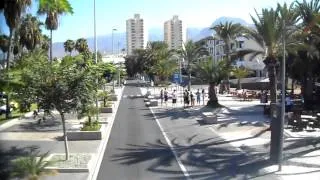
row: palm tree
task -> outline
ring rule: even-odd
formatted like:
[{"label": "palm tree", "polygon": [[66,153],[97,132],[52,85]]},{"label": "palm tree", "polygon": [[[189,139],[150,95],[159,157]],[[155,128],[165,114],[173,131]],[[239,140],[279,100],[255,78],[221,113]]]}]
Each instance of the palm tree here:
[{"label": "palm tree", "polygon": [[41,38],[42,34],[41,33],[41,29],[40,29],[43,24],[43,23],[39,21],[37,17],[30,15],[32,14],[27,14],[22,20],[22,22],[19,29],[20,40],[19,40],[21,45],[26,47],[29,50],[34,50],[38,44],[39,45],[41,42]]},{"label": "palm tree", "polygon": [[84,53],[88,51],[89,50],[87,42],[87,40],[83,38],[81,38],[77,40],[75,44],[75,49],[80,53]]},{"label": "palm tree", "polygon": [[188,79],[189,83],[188,86],[188,90],[192,89],[191,88],[191,77],[192,65],[197,62],[200,58],[201,57],[205,55],[208,55],[206,48],[205,48],[199,44],[195,43],[191,40],[188,40],[183,46],[183,48],[179,49],[178,52],[183,59],[187,62],[187,66],[186,70],[188,74]]},{"label": "palm tree", "polygon": [[319,57],[320,49],[319,47],[320,43],[320,35],[319,31],[320,27],[319,24],[320,20],[319,18],[320,4],[320,0],[312,0],[309,2],[305,1],[301,2],[296,1],[296,6],[298,13],[299,17],[302,21],[301,25],[303,29],[302,36],[300,37],[304,44],[300,48],[299,56],[298,60],[306,64],[305,74],[302,78],[302,88],[301,90],[304,97],[305,107],[312,108],[313,100],[313,92],[314,72],[319,70],[313,65],[319,61]]},{"label": "palm tree", "polygon": [[226,63],[225,61],[220,61],[217,63],[213,62],[212,57],[208,57],[206,61],[202,61],[197,64],[196,68],[199,73],[200,78],[208,83],[209,83],[209,91],[208,89],[209,95],[209,100],[207,104],[207,106],[215,107],[219,106],[218,99],[216,93],[215,87],[220,83],[222,79],[226,77],[228,73]]},{"label": "palm tree", "polygon": [[253,58],[261,54],[264,58],[264,62],[268,71],[269,80],[270,84],[270,95],[271,103],[276,103],[276,92],[277,88],[276,73],[276,67],[278,63],[278,57],[282,55],[282,45],[283,34],[285,34],[286,39],[291,39],[289,38],[294,31],[284,31],[284,25],[289,26],[293,25],[296,22],[294,10],[291,4],[288,8],[286,4],[282,6],[278,5],[278,9],[262,9],[262,12],[259,14],[256,10],[256,19],[252,15],[251,17],[255,25],[255,29],[250,28],[246,29],[249,37],[256,41],[259,46],[264,50],[260,51],[254,50],[249,50],[252,56],[250,57]]},{"label": "palm tree", "polygon": [[28,156],[18,158],[13,161],[13,170],[11,176],[16,177],[22,178],[26,178],[28,180],[40,180],[41,177],[45,175],[55,175],[57,172],[53,170],[46,170],[45,168],[50,166],[55,163],[52,161],[46,161],[45,158],[47,157],[48,153],[43,154],[39,155],[38,152],[32,151],[31,152]]},{"label": "palm tree", "polygon": [[49,48],[50,44],[49,46],[50,40],[50,38],[46,35],[42,35],[41,38],[41,49],[42,49],[46,52],[48,52]]},{"label": "palm tree", "polygon": [[49,31],[50,29],[50,61],[52,61],[52,31],[57,29],[59,24],[59,16],[65,14],[73,14],[73,9],[68,1],[69,0],[39,0],[39,5],[38,14],[47,16],[45,22],[46,27]]},{"label": "palm tree", "polygon": [[[0,5],[5,17],[6,23],[8,25],[9,29],[9,43],[6,63],[6,67],[7,71],[9,71],[10,59],[11,54],[13,51],[13,37],[15,33],[15,31],[20,21],[21,15],[25,10],[26,8],[27,7],[31,5],[31,0],[12,0],[10,1],[2,1]],[[6,113],[6,118],[9,118],[10,111],[9,106],[9,93],[6,99],[6,108],[7,106]]]},{"label": "palm tree", "polygon": [[65,43],[64,41],[64,46],[65,52],[69,52],[71,57],[71,54],[75,47],[75,44],[73,40],[68,39]]},{"label": "palm tree", "polygon": [[172,75],[175,70],[177,70],[177,63],[176,61],[169,58],[164,58],[160,60],[159,61],[159,62],[152,67],[152,71],[159,77],[160,81],[167,81],[170,76]]},{"label": "palm tree", "polygon": [[[224,41],[225,45],[224,47],[224,51],[226,55],[226,59],[227,61],[226,65],[231,69],[232,59],[231,60],[231,55],[233,47],[232,48],[232,43],[236,38],[238,36],[244,31],[244,29],[241,24],[237,23],[235,24],[231,22],[228,21],[223,24],[224,23],[221,23],[211,28],[212,29],[215,31],[217,36]],[[228,74],[226,81],[227,79],[227,90],[229,90],[229,76]]]},{"label": "palm tree", "polygon": [[247,77],[249,73],[249,72],[245,67],[241,66],[239,67],[237,67],[233,68],[231,72],[233,76],[234,75],[237,79],[238,81],[237,85],[238,83],[238,87],[236,88],[241,89],[242,89],[241,83],[241,79]]},{"label": "palm tree", "polygon": [[0,61],[4,61],[2,62],[1,63],[2,68],[4,68],[5,58],[6,53],[8,52],[9,42],[9,37],[6,35],[0,35],[0,50],[1,50],[3,54],[3,59]]}]

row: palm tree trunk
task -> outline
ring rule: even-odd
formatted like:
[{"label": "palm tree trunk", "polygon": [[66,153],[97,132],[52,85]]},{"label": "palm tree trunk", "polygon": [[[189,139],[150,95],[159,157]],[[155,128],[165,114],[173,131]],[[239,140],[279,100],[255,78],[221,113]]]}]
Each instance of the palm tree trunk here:
[{"label": "palm tree trunk", "polygon": [[307,77],[305,77],[304,90],[303,97],[304,95],[304,105],[306,109],[311,110],[312,110],[313,106],[313,81],[312,74],[308,73],[307,72]]},{"label": "palm tree trunk", "polygon": [[64,143],[65,147],[66,159],[67,160],[69,159],[69,155],[68,140],[66,130],[65,121],[65,117],[63,112],[59,112],[61,117],[63,128]]},{"label": "palm tree trunk", "polygon": [[50,29],[50,57],[49,58],[51,63],[52,61],[52,43],[53,45],[52,40],[52,29]]},{"label": "palm tree trunk", "polygon": [[190,92],[191,88],[191,72],[189,72],[188,77],[188,89]]},{"label": "palm tree trunk", "polygon": [[209,101],[207,102],[207,106],[216,107],[218,104],[218,100],[215,89],[215,83],[209,83],[209,90],[208,88],[209,96]]},{"label": "palm tree trunk", "polygon": [[[10,57],[13,51],[13,45],[12,41],[13,35],[15,31],[15,28],[14,28],[10,30],[9,39],[9,48],[7,54],[6,68],[7,74],[7,87],[8,85],[7,89],[9,89],[9,84],[10,86],[9,79],[9,71],[10,61]],[[11,93],[7,92],[6,95],[7,95],[6,102],[6,119],[8,119],[10,115],[10,107],[9,98],[10,100],[9,94]]]},{"label": "palm tree trunk", "polygon": [[238,89],[242,89],[241,84],[241,80],[242,79],[238,78]]},{"label": "palm tree trunk", "polygon": [[276,103],[276,100],[277,96],[276,98],[277,88],[276,77],[276,73],[275,64],[271,63],[269,64],[267,64],[268,72],[269,81],[270,91],[270,97],[271,103]]}]

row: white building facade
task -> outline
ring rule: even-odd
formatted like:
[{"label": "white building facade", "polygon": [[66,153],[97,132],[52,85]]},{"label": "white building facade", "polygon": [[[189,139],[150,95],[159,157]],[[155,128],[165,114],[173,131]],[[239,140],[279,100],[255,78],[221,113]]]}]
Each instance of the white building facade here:
[{"label": "white building facade", "polygon": [[164,42],[168,44],[169,49],[178,49],[182,47],[183,39],[182,25],[182,21],[180,20],[179,19],[177,15],[174,15],[172,19],[165,22],[164,25]]},{"label": "white building facade", "polygon": [[[210,36],[199,41],[202,41],[204,47],[206,48],[210,55],[214,60],[215,61],[219,61],[226,57],[225,50],[225,45],[224,41],[214,36]],[[251,55],[246,55],[236,60],[234,65],[237,66],[243,66],[247,68],[256,72],[256,76],[259,77],[266,76],[265,64],[263,62],[263,57],[260,55],[256,56],[252,60]],[[262,50],[259,46],[254,40],[245,38],[246,37],[237,37],[231,44],[230,51],[232,52],[236,52],[242,50],[249,49],[254,50],[258,50],[262,51]]]},{"label": "white building facade", "polygon": [[133,53],[133,50],[138,49],[143,49],[144,47],[144,22],[142,18],[141,19],[140,14],[135,14],[133,19],[128,19],[126,22],[126,28],[127,46],[127,54],[130,55]]}]

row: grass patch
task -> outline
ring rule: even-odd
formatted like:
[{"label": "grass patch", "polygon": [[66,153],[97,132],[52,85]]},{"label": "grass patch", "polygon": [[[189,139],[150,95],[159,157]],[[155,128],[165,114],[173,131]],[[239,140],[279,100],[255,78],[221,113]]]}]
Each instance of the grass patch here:
[{"label": "grass patch", "polygon": [[0,124],[1,124],[9,120],[21,117],[21,116],[25,114],[23,113],[18,111],[14,111],[10,114],[12,115],[8,118],[7,119],[5,114],[2,114],[0,117]]},{"label": "grass patch", "polygon": [[98,121],[95,121],[90,124],[87,120],[81,129],[81,131],[96,131],[100,130],[101,126]]}]

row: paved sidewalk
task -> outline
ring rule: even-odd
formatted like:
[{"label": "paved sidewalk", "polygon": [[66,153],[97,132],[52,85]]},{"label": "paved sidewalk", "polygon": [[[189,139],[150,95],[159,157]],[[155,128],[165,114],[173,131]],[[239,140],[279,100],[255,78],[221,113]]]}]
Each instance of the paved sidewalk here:
[{"label": "paved sidewalk", "polygon": [[[49,125],[44,123],[42,127],[36,124],[36,120],[33,120],[31,116],[29,116],[24,119],[15,121],[12,123],[1,129],[0,136],[0,140],[1,148],[0,153],[1,157],[6,157],[1,159],[0,163],[0,168],[4,169],[1,165],[5,165],[8,164],[10,159],[9,156],[14,155],[22,155],[27,152],[27,150],[34,147],[38,149],[41,153],[45,153],[49,151],[51,153],[64,153],[64,142],[58,139],[57,138],[62,136],[62,129],[60,120],[50,121],[55,123]],[[103,140],[79,141],[70,141],[68,142],[70,153],[93,153],[94,155],[93,159],[94,163],[90,163],[95,165],[98,157],[102,150],[101,146],[107,139],[107,137],[103,137]],[[59,180],[64,179],[87,180],[89,177],[89,173],[59,173],[55,176],[47,176],[42,179],[49,180]],[[76,117],[71,115],[67,117],[67,130],[79,129],[80,121]],[[100,114],[100,120],[108,127],[114,116],[105,114]],[[120,100],[122,89],[117,88],[116,91]],[[0,179],[2,179],[2,174],[0,170]],[[109,131],[112,129],[108,128],[105,131]],[[38,127],[36,128],[30,128],[32,127]],[[89,168],[94,168],[93,166]]]},{"label": "paved sidewalk", "polygon": [[[209,150],[215,152],[220,152],[216,150],[222,144],[227,145],[221,148],[226,152],[232,149],[239,152],[240,154],[232,154],[233,158],[239,159],[237,166],[228,154],[222,155],[223,162],[229,162],[237,169],[232,179],[276,179],[276,178],[285,180],[294,179],[305,179],[316,180],[320,179],[320,150],[319,145],[320,141],[318,132],[292,132],[286,133],[284,144],[284,158],[283,167],[281,172],[277,172],[277,166],[269,164],[266,160],[269,156],[270,132],[268,128],[268,124],[269,118],[263,115],[261,106],[259,101],[239,101],[225,95],[218,95],[219,102],[228,108],[219,114],[218,119],[222,120],[218,124],[210,125],[205,125],[201,124],[203,106],[199,106],[191,108],[183,109],[183,104],[178,100],[177,108],[173,108],[171,102],[166,106],[164,105],[152,108],[173,143],[178,148],[187,149],[189,150],[181,152],[180,158],[190,173],[200,169],[206,173],[202,174],[194,174],[193,176],[198,178],[215,179],[227,179],[231,178],[220,173],[217,168],[224,172],[224,163],[217,164],[213,163],[209,166],[201,160],[211,161],[211,155],[203,155]],[[240,158],[241,152],[247,155]],[[159,93],[159,88],[153,91]],[[248,122],[243,124],[239,122]],[[193,157],[192,161],[189,156]],[[206,171],[201,168],[205,167]]]}]

